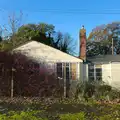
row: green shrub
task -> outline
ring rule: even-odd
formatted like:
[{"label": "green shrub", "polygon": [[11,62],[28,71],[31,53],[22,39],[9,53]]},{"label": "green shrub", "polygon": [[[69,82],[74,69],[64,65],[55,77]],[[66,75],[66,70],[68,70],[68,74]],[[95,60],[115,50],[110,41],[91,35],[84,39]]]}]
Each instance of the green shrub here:
[{"label": "green shrub", "polygon": [[120,91],[118,90],[113,89],[113,90],[110,91],[109,96],[111,100],[118,99],[120,98]]},{"label": "green shrub", "polygon": [[35,114],[39,113],[37,112],[39,111],[31,111],[25,112],[23,111],[19,113],[20,112],[16,112],[12,111],[7,114],[0,114],[0,120],[49,120],[46,118],[40,118],[35,116]]},{"label": "green shrub", "polygon": [[80,112],[80,113],[73,114],[67,113],[69,114],[64,114],[60,115],[60,120],[85,120],[85,113],[84,112]]},{"label": "green shrub", "polygon": [[96,92],[95,97],[99,99],[101,99],[101,97],[105,99],[106,99],[106,96],[108,96],[112,89],[112,87],[108,85],[104,84],[97,83],[99,84],[97,85],[96,86]]},{"label": "green shrub", "polygon": [[110,92],[112,89],[112,87],[108,85],[100,85],[98,88],[98,92],[99,90],[102,94],[103,96],[106,92]]},{"label": "green shrub", "polygon": [[106,115],[99,117],[99,120],[120,120],[118,117],[118,119],[113,117],[110,115]]},{"label": "green shrub", "polygon": [[95,86],[93,82],[87,81],[82,81],[79,83],[78,84],[76,88],[75,98],[78,98],[78,96],[85,98],[86,100],[94,95],[95,91]]},{"label": "green shrub", "polygon": [[88,98],[92,98],[94,95],[95,100],[100,100],[98,99],[107,100],[113,99],[111,100],[118,98],[120,98],[120,91],[114,89],[114,91],[111,86],[108,85],[101,81],[82,81],[79,83],[78,84],[76,88],[75,98],[79,99],[78,98],[82,99],[83,98],[88,101]]}]

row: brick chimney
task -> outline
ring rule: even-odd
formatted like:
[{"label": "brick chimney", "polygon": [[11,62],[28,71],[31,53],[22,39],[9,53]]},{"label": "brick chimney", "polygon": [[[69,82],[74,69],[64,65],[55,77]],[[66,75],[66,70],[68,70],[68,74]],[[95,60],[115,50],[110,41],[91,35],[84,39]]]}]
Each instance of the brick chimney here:
[{"label": "brick chimney", "polygon": [[85,61],[86,61],[86,30],[83,25],[82,28],[81,27],[79,35],[80,45],[80,56],[79,54],[80,58],[81,59]]}]

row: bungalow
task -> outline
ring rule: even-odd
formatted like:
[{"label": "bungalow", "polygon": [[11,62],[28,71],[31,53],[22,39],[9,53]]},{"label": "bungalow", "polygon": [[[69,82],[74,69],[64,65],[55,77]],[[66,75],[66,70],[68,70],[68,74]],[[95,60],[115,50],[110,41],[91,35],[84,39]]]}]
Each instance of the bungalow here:
[{"label": "bungalow", "polygon": [[59,50],[44,44],[39,42],[33,41],[31,41],[14,49],[13,52],[19,52],[24,55],[26,56],[30,59],[39,64],[43,62],[44,63],[46,64],[48,69],[50,69],[50,72],[54,72],[55,73],[57,78],[66,80],[67,83],[71,84],[71,82],[75,83],[77,83],[72,81],[78,81],[83,79],[83,60],[79,58],[72,56],[63,52]]}]

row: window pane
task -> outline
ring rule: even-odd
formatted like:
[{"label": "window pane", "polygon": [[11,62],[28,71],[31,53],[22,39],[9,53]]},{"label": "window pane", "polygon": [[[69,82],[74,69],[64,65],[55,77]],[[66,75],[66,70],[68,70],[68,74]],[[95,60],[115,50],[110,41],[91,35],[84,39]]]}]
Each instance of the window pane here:
[{"label": "window pane", "polygon": [[94,76],[94,72],[89,72],[89,76]]},{"label": "window pane", "polygon": [[96,68],[96,72],[101,72],[101,68]]},{"label": "window pane", "polygon": [[102,76],[102,74],[103,73],[100,72],[96,73],[96,76]]}]

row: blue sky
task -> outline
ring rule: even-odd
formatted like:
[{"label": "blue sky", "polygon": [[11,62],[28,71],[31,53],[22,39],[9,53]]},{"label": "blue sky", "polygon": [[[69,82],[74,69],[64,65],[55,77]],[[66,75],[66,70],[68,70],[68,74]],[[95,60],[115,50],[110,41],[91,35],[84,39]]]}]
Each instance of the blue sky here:
[{"label": "blue sky", "polygon": [[[49,23],[55,25],[57,31],[59,30],[63,32],[67,32],[70,33],[73,38],[79,43],[78,41],[78,37],[79,29],[80,29],[82,25],[84,25],[87,31],[87,35],[89,34],[92,29],[98,25],[110,23],[114,21],[119,21],[120,19],[120,14],[110,14],[110,13],[115,12],[119,12],[120,10],[120,0],[58,0],[60,1],[56,0],[0,0],[0,25],[7,24],[8,15],[9,15],[13,12],[19,13],[20,9],[23,13],[24,14],[23,19],[23,23],[35,23],[44,22]],[[82,13],[80,9],[84,9],[86,10],[86,14]],[[109,14],[96,14],[99,13],[105,13],[106,11],[109,12]],[[59,10],[61,12],[52,12],[49,10],[57,11],[55,10]],[[49,12],[43,12],[40,10],[46,10]],[[65,11],[69,11],[71,13],[65,13]],[[95,14],[87,14],[91,12],[92,13],[97,13]],[[73,11],[77,10],[76,11],[76,12]]]}]

